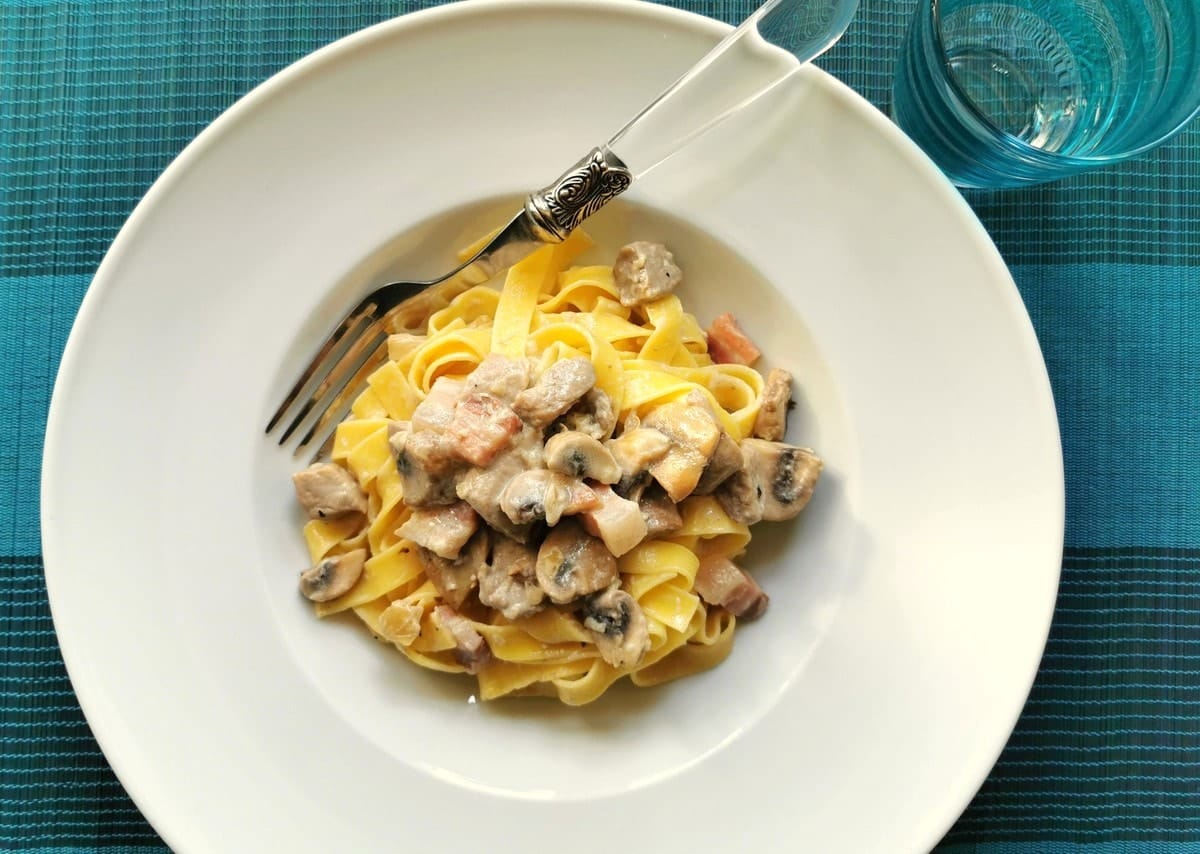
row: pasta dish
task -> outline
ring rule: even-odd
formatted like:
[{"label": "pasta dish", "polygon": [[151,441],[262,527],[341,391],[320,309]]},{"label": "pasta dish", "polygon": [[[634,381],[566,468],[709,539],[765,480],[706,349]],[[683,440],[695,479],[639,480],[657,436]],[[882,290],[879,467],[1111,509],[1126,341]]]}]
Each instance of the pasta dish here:
[{"label": "pasta dish", "polygon": [[349,611],[422,668],[475,675],[482,700],[511,695],[548,695],[575,706],[593,701],[621,677],[649,687],[716,666],[730,654],[737,622],[761,616],[769,598],[738,562],[751,539],[750,525],[795,517],[809,501],[823,464],[811,450],[783,443],[793,377],[775,368],[764,377],[752,365],[761,355],[731,315],[721,315],[706,332],[675,295],[684,275],[665,245],[640,241],[621,248],[612,266],[570,266],[591,241],[580,231],[560,245],[542,248],[509,270],[502,288],[474,286],[388,340],[388,355],[336,431],[330,459],[293,476],[298,500],[309,516],[303,532],[313,566],[300,575],[300,588],[321,617]]}]

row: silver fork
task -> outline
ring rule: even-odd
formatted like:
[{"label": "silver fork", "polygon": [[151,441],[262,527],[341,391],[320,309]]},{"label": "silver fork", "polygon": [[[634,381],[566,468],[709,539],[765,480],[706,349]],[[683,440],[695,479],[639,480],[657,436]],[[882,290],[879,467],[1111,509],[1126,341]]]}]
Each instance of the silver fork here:
[{"label": "silver fork", "polygon": [[352,309],[327,338],[269,420],[265,432],[269,435],[286,422],[277,441],[282,446],[299,433],[295,455],[317,443],[316,459],[328,453],[337,426],[366,385],[368,375],[385,360],[388,329],[421,318],[471,284],[481,283],[543,245],[562,242],[576,227],[649,171],[704,133],[782,84],[806,63],[828,50],[842,36],[857,10],[858,0],[767,0],[707,54],[601,146],[596,147],[554,183],[528,196],[521,211],[476,255],[443,276],[432,280],[390,283],[377,288]]}]

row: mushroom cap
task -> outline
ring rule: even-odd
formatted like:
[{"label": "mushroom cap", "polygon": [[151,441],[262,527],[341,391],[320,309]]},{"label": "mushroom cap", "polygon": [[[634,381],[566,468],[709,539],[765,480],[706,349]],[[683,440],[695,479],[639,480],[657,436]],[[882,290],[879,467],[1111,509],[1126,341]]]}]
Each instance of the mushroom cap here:
[{"label": "mushroom cap", "polygon": [[597,439],[584,433],[570,430],[553,435],[545,444],[545,458],[548,469],[575,478],[584,478],[607,484],[617,483],[621,479],[622,470],[610,451]]},{"label": "mushroom cap", "polygon": [[710,495],[728,478],[738,471],[743,466],[743,455],[738,443],[729,434],[722,431],[715,449],[698,482],[693,494],[702,495]]},{"label": "mushroom cap", "polygon": [[650,641],[646,619],[636,600],[627,592],[615,586],[588,598],[579,612],[585,628],[591,632],[602,658],[613,667],[624,669],[636,667],[649,649]]},{"label": "mushroom cap", "polygon": [[300,575],[300,591],[310,600],[316,602],[326,602],[336,598],[349,591],[358,580],[362,573],[367,554],[366,549],[356,549],[345,553],[326,557]]},{"label": "mushroom cap", "polygon": [[599,440],[609,439],[617,425],[617,415],[610,397],[601,388],[594,388],[589,391],[569,410],[560,417],[551,428],[558,427],[585,433]]},{"label": "mushroom cap", "polygon": [[822,461],[811,449],[758,439],[748,438],[741,443],[746,468],[756,481],[762,501],[762,518],[766,521],[781,521],[793,518],[800,513],[809,502],[823,467]]},{"label": "mushroom cap", "polygon": [[568,519],[551,529],[538,552],[536,571],[538,583],[555,604],[564,604],[603,589],[618,579],[617,560],[601,541],[589,535],[578,522]]},{"label": "mushroom cap", "polygon": [[562,516],[576,514],[598,506],[599,501],[593,490],[580,481],[560,473],[543,469],[536,469],[523,472],[510,480],[500,495],[499,507],[515,525],[526,525],[542,519],[551,525],[556,525]]}]

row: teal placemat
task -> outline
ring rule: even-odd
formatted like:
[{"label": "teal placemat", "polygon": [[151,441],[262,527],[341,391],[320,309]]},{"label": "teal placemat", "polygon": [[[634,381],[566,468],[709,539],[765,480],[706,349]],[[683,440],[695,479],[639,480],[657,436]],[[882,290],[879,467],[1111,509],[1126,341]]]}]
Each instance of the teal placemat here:
[{"label": "teal placemat", "polygon": [[[1195,434],[1200,405],[1200,127],[1145,160],[1037,189],[968,195],[1011,267],[1033,319],[1051,374],[1063,435],[1069,507],[1062,584],[1047,653],[1024,715],[992,775],[941,846],[945,852],[1200,852],[1200,441]],[[0,0],[0,507],[0,850],[159,852],[164,847],[116,782],[90,734],[63,669],[46,603],[39,546],[37,485],[45,413],[57,363],[73,316],[103,253],[139,197],[182,146],[239,96],[290,62],[346,33],[431,3],[326,0],[150,3],[130,0]],[[820,63],[881,107],[888,105],[892,62],[915,1],[866,0],[847,38]],[[733,23],[751,4],[732,0],[677,4]]]}]

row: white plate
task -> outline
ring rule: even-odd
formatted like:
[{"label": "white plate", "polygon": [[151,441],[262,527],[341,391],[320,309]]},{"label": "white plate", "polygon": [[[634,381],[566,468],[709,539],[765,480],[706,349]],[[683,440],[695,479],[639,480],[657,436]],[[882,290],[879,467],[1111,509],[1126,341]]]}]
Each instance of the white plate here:
[{"label": "white plate", "polygon": [[1049,384],[1027,316],[1000,258],[960,197],[882,115],[816,69],[647,177],[594,227],[608,244],[631,235],[671,241],[690,279],[683,297],[704,319],[733,309],[773,361],[795,370],[804,393],[790,435],[821,450],[828,472],[802,522],[757,539],[748,562],[773,597],[766,619],[740,628],[733,656],[715,671],[656,690],[621,689],[595,707],[575,710],[540,701],[473,704],[470,680],[421,672],[348,620],[317,622],[294,588],[304,557],[288,475],[294,464],[260,434],[271,404],[331,321],[371,284],[392,274],[432,272],[527,189],[545,184],[703,53],[724,30],[710,20],[647,4],[489,1],[446,7],[385,23],[320,51],[263,85],[208,128],[164,174],[123,229],[88,292],[63,360],[47,431],[42,521],[48,587],[62,649],[87,718],[124,785],[166,841],[178,850],[370,851],[451,843],[452,849],[612,851],[624,836],[641,851],[776,850],[790,843],[815,851],[906,851],[931,847],[963,808],[1004,745],[1034,675],[1054,605],[1063,521],[1062,463]]}]

